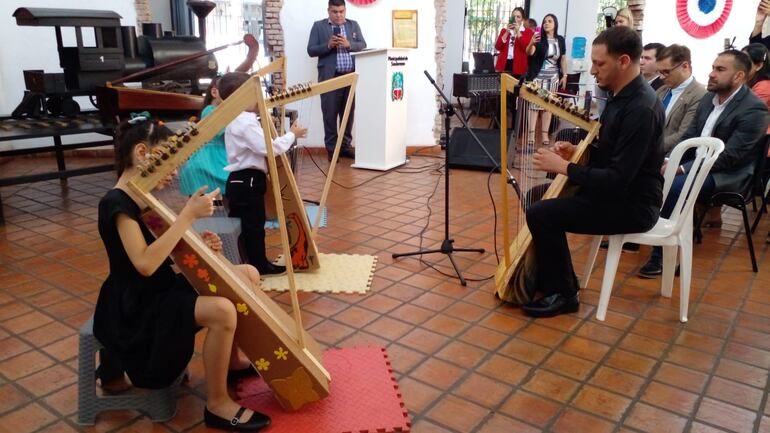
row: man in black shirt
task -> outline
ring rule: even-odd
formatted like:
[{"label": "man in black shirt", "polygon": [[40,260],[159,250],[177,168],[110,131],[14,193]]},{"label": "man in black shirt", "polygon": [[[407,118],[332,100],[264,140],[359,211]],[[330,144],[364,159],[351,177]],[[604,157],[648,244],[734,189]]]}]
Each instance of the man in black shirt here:
[{"label": "man in black shirt", "polygon": [[662,135],[665,116],[661,102],[640,74],[641,39],[636,31],[626,27],[613,27],[601,33],[592,43],[592,73],[600,87],[610,92],[610,98],[600,120],[602,124],[598,142],[591,147],[588,165],[582,166],[568,162],[576,147],[566,142],[557,142],[552,150],[540,150],[534,157],[535,168],[568,176],[570,182],[579,187],[575,196],[538,201],[527,212],[527,222],[534,242],[537,270],[537,288],[544,296],[523,307],[526,314],[536,317],[547,317],[578,311],[578,283],[573,268],[566,236],[567,232],[584,234],[603,235],[642,232],[649,230],[656,223],[661,205],[663,180],[659,170],[663,162]]}]

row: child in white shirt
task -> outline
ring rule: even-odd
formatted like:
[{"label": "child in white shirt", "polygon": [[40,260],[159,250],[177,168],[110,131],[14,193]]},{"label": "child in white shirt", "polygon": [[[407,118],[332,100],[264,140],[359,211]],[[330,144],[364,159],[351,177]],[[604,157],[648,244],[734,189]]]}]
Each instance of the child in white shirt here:
[{"label": "child in white shirt", "polygon": [[[225,196],[229,204],[229,216],[241,218],[241,232],[239,244],[247,262],[257,268],[261,275],[280,274],[285,272],[285,267],[274,265],[267,260],[265,249],[265,204],[264,197],[267,187],[267,153],[264,133],[255,113],[256,106],[238,115],[225,129],[225,142],[228,164],[224,169],[230,173],[226,182]],[[221,98],[225,99],[252,77],[247,73],[235,72],[224,75],[219,82],[219,91]],[[277,155],[285,153],[297,138],[304,138],[308,131],[295,122],[288,133],[273,140],[273,152]]]}]

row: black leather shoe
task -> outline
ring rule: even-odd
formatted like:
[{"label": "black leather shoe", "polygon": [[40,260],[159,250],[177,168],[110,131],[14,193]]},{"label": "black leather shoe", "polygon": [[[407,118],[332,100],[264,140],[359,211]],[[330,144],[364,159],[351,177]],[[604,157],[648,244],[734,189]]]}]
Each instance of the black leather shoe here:
[{"label": "black leather shoe", "polygon": [[258,371],[254,368],[255,367],[251,365],[243,369],[235,370],[228,370],[227,377],[227,383],[230,384],[234,383],[239,380],[250,377],[258,377],[259,375]]},{"label": "black leather shoe", "polygon": [[273,263],[269,263],[258,267],[259,274],[263,276],[266,275],[280,275],[286,273],[286,267],[272,264]]},{"label": "black leather shoe", "polygon": [[255,432],[260,430],[269,425],[272,420],[266,415],[255,411],[249,421],[243,422],[240,418],[247,408],[241,407],[231,420],[224,419],[212,413],[206,408],[204,408],[204,422],[207,427],[224,430],[238,432]]},{"label": "black leather shoe", "polygon": [[344,157],[352,159],[355,159],[355,151],[353,147],[351,146],[346,146],[348,147],[343,147],[340,152],[340,157]]},{"label": "black leather shoe", "polygon": [[551,317],[563,314],[573,313],[579,311],[579,298],[578,293],[571,297],[567,297],[559,293],[556,293],[539,299],[521,307],[527,316],[540,318]]},{"label": "black leather shoe", "polygon": [[662,274],[662,264],[659,260],[651,259],[638,271],[638,276],[642,278],[651,279],[656,278]]}]

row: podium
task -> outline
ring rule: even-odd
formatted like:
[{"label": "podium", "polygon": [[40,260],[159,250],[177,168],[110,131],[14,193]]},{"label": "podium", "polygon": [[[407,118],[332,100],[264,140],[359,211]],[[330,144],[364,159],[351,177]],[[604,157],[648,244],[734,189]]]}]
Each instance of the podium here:
[{"label": "podium", "polygon": [[407,102],[408,95],[405,91],[405,83],[410,77],[408,69],[408,49],[397,49],[392,48],[370,50],[352,53],[355,58],[356,70],[359,76],[356,90],[355,125],[355,162],[351,167],[385,171],[404,164],[406,160]]}]

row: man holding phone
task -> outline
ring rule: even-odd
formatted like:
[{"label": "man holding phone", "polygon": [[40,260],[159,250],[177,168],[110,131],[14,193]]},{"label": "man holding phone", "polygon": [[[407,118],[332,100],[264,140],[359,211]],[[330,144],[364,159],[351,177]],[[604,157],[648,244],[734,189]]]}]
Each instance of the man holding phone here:
[{"label": "man holding phone", "polygon": [[[323,19],[315,22],[311,30],[307,48],[308,55],[312,57],[318,57],[318,78],[319,82],[356,71],[354,60],[350,53],[361,51],[367,47],[359,25],[356,21],[346,19],[346,9],[345,0],[328,0],[328,18]],[[338,124],[343,117],[345,106],[350,89],[346,87],[334,91],[321,94],[321,106],[324,122],[324,141],[328,156],[328,160],[331,161],[338,136]],[[353,102],[343,137],[341,153],[342,157],[354,158],[355,154],[352,145],[352,131],[354,106]]]}]

